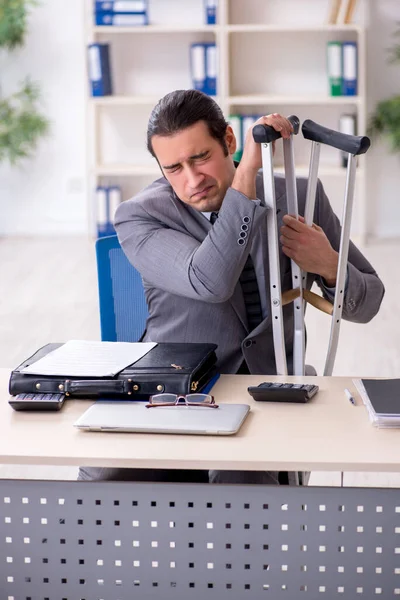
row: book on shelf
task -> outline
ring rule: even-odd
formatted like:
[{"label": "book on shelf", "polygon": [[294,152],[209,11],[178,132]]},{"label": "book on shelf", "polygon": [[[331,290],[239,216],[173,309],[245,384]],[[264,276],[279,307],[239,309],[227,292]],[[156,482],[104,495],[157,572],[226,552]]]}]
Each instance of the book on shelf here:
[{"label": "book on shelf", "polygon": [[215,25],[217,22],[217,14],[218,0],[203,0],[204,2],[205,16],[205,23],[208,25]]},{"label": "book on shelf", "polygon": [[329,41],[327,44],[327,68],[329,91],[331,96],[356,96],[358,92],[358,50],[356,41]]},{"label": "book on shelf", "polygon": [[193,43],[190,47],[190,64],[192,84],[193,88],[212,96],[216,96],[217,86],[217,49],[215,43]]},{"label": "book on shelf", "polygon": [[262,115],[256,114],[250,114],[246,115],[238,114],[232,114],[228,116],[228,122],[231,126],[235,135],[237,146],[236,150],[232,158],[236,161],[240,161],[242,154],[246,136],[248,131],[260,117]]},{"label": "book on shelf", "polygon": [[341,0],[330,0],[329,8],[328,23],[329,24],[337,24],[339,16],[341,5]]},{"label": "book on shelf", "polygon": [[96,26],[141,26],[148,25],[148,4],[147,0],[95,0],[94,9],[94,18]]},{"label": "book on shelf", "polygon": [[215,96],[217,92],[217,70],[218,66],[217,47],[215,43],[206,43],[206,53],[205,57],[206,73],[205,91],[208,95]]},{"label": "book on shelf", "polygon": [[233,160],[238,162],[241,160],[243,149],[242,128],[242,124],[241,115],[237,114],[232,114],[228,116],[228,122],[232,129],[235,136],[236,142],[236,150],[233,156]]},{"label": "book on shelf", "polygon": [[[356,135],[356,114],[351,114],[344,113],[340,115],[339,122],[339,132],[350,135]],[[346,168],[348,163],[348,153],[343,151],[339,151],[341,159],[341,166]]]},{"label": "book on shelf", "polygon": [[336,25],[337,24],[352,24],[357,2],[357,0],[330,0],[329,7],[328,20],[328,24]]},{"label": "book on shelf", "polygon": [[242,135],[243,145],[244,145],[246,137],[248,131],[254,124],[258,119],[261,116],[257,114],[244,114],[246,115],[242,115]]},{"label": "book on shelf", "polygon": [[95,12],[127,13],[143,13],[147,12],[148,8],[148,4],[147,0],[95,0]]},{"label": "book on shelf", "polygon": [[110,63],[110,57],[109,44],[103,43],[94,43],[88,45],[88,72],[91,96],[95,97],[112,95],[112,83]]},{"label": "book on shelf", "polygon": [[342,61],[342,44],[338,41],[329,41],[327,44],[327,70],[330,95],[333,96],[338,96],[342,95],[343,68]]},{"label": "book on shelf", "polygon": [[123,27],[138,26],[148,26],[148,12],[136,13],[115,13],[111,11],[107,12],[95,12],[95,22],[96,26],[119,26]]},{"label": "book on shelf", "polygon": [[97,230],[97,236],[102,237],[116,234],[115,233],[114,224],[115,212],[122,199],[121,194],[121,190],[119,186],[114,185],[112,186],[97,186],[95,194],[95,207]]},{"label": "book on shelf", "polygon": [[357,56],[357,42],[350,41],[342,42],[342,58],[343,72],[342,85],[343,87],[342,94],[348,96],[353,96],[357,95]]},{"label": "book on shelf", "polygon": [[350,24],[352,23],[355,10],[357,2],[357,0],[348,0],[347,5],[345,12],[344,19],[344,24]]},{"label": "book on shelf", "polygon": [[193,43],[190,47],[190,65],[192,84],[193,88],[199,91],[205,92],[206,70],[206,62],[205,45],[202,43]]}]

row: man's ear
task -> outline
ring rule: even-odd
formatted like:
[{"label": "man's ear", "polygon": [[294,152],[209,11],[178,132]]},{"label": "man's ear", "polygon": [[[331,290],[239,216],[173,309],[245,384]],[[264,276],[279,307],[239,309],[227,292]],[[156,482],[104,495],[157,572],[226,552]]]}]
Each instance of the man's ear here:
[{"label": "man's ear", "polygon": [[229,124],[226,129],[225,139],[229,154],[232,155],[236,152],[237,147],[237,143],[235,135],[231,126]]}]

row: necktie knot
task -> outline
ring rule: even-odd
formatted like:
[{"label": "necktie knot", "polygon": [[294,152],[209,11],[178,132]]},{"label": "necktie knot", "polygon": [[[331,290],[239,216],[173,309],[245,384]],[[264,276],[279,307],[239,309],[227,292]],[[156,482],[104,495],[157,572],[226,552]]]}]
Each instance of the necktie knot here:
[{"label": "necktie knot", "polygon": [[218,217],[218,213],[216,212],[211,212],[210,216],[210,220],[211,224],[214,224]]}]

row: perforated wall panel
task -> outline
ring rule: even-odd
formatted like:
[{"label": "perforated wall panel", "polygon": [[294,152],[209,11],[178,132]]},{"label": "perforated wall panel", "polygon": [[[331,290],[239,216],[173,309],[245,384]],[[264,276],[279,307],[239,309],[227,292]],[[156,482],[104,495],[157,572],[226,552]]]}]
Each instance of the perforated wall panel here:
[{"label": "perforated wall panel", "polygon": [[136,599],[199,600],[203,598],[265,600],[353,599],[392,598],[400,595],[400,497],[397,489],[310,488],[189,484],[155,484],[95,482],[0,481],[0,596],[2,600],[127,600]]}]

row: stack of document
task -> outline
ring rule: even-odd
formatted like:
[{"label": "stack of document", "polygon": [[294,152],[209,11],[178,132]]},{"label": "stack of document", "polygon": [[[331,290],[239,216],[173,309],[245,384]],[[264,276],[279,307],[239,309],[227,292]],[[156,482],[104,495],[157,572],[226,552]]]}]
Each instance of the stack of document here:
[{"label": "stack of document", "polygon": [[368,411],[369,417],[371,421],[375,426],[388,428],[395,427],[400,427],[400,379],[355,379],[354,382]]}]

